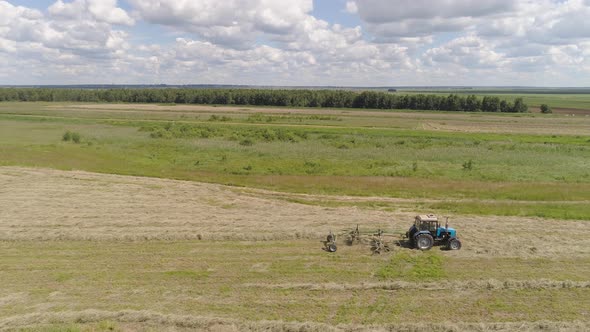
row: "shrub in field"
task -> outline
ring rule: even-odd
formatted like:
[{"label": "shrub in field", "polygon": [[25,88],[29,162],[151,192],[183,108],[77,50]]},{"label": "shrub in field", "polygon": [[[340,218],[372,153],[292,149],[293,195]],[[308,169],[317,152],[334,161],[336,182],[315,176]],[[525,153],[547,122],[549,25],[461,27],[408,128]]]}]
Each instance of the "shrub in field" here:
[{"label": "shrub in field", "polygon": [[541,113],[545,114],[549,114],[552,113],[552,110],[550,106],[546,104],[542,104],[540,107]]},{"label": "shrub in field", "polygon": [[261,139],[267,142],[271,142],[275,140],[276,140],[276,134],[273,130],[269,129],[265,129],[261,131],[257,131],[251,136],[257,137],[255,138]]},{"label": "shrub in field", "polygon": [[341,136],[334,134],[322,134],[317,138],[324,140],[328,140],[337,139]]},{"label": "shrub in field", "polygon": [[251,115],[245,120],[248,122],[265,122],[269,123],[270,122],[275,121],[275,118],[271,116],[266,116],[263,114],[258,113]]},{"label": "shrub in field", "polygon": [[309,137],[308,133],[303,131],[295,131],[294,134],[298,137],[304,140],[307,140]]},{"label": "shrub in field", "polygon": [[150,137],[153,138],[161,138],[170,139],[172,138],[172,134],[168,131],[162,128],[158,128],[156,129],[150,133]]},{"label": "shrub in field", "polygon": [[162,138],[166,139],[177,138],[207,138],[219,136],[223,133],[218,129],[205,126],[199,126],[188,124],[177,124],[169,122],[165,124],[159,124],[144,126],[140,128],[140,131],[146,131],[151,132],[149,137],[156,138]]},{"label": "shrub in field", "polygon": [[464,162],[462,166],[464,170],[466,170],[471,171],[473,168],[474,164],[472,160],[471,159],[469,160],[465,162]]},{"label": "shrub in field", "polygon": [[62,139],[63,141],[67,141],[66,142],[71,140],[71,135],[73,134],[69,131],[67,131],[63,134]]},{"label": "shrub in field", "polygon": [[227,116],[225,116],[211,115],[211,116],[208,121],[213,121],[211,122],[218,121],[224,122],[231,121],[231,118]]},{"label": "shrub in field", "polygon": [[71,135],[72,141],[77,144],[80,143],[81,139],[81,135],[79,133],[75,132],[74,131]]},{"label": "shrub in field", "polygon": [[268,128],[264,129],[254,128],[256,129],[249,129],[234,131],[229,139],[234,140],[236,136],[241,137],[247,138],[253,141],[260,141],[271,142],[275,141],[292,142],[299,142],[300,140],[304,140],[308,138],[308,133],[301,131],[297,131],[287,130],[282,128],[278,129],[272,129]]},{"label": "shrub in field", "polygon": [[248,138],[241,140],[239,144],[243,146],[251,146],[255,143],[250,139]]},{"label": "shrub in field", "polygon": [[230,134],[226,139],[230,140],[231,141],[238,141],[242,138],[241,137],[238,133],[234,132]]},{"label": "shrub in field", "polygon": [[277,139],[281,141],[296,142],[298,141],[298,136],[296,135],[292,132],[287,130],[286,130],[281,129],[277,130]]},{"label": "shrub in field", "polygon": [[[203,125],[197,125],[184,123],[180,124],[170,122],[165,124],[152,124],[141,127],[139,131],[145,131],[150,132],[150,137],[167,139],[178,138],[201,138],[224,137],[229,140],[234,141],[238,141],[243,145],[253,145],[256,141],[275,142],[273,141],[293,142],[293,143],[308,139],[309,135],[305,131],[295,130],[289,130],[282,128],[275,129],[269,128],[216,128]],[[217,117],[218,121],[226,121],[221,117]]]},{"label": "shrub in field", "polygon": [[67,142],[70,141],[75,142],[73,143],[79,144],[81,141],[81,136],[80,134],[76,132],[72,132],[68,130],[68,131],[65,132],[62,137],[62,140]]},{"label": "shrub in field", "polygon": [[208,138],[216,136],[218,134],[217,131],[212,128],[207,127],[202,129],[201,129],[198,135],[199,135],[200,138]]},{"label": "shrub in field", "polygon": [[322,168],[320,163],[319,162],[311,161],[305,161],[304,164],[304,170],[306,174],[317,174],[321,172]]}]

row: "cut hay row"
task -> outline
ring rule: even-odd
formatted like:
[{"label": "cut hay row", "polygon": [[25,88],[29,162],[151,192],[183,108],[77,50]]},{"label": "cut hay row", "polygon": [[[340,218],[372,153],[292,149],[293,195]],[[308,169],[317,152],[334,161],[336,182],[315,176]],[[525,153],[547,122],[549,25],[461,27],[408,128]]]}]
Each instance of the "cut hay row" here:
[{"label": "cut hay row", "polygon": [[9,317],[0,320],[0,331],[7,331],[15,329],[43,327],[48,325],[69,324],[74,323],[80,325],[95,323],[103,321],[114,321],[122,323],[140,323],[143,329],[151,327],[155,329],[169,327],[200,331],[248,331],[285,332],[289,331],[308,332],[322,331],[343,332],[378,331],[398,332],[439,331],[449,332],[458,331],[479,331],[483,332],[492,331],[586,331],[590,327],[590,323],[581,321],[565,322],[542,321],[536,322],[484,323],[471,323],[459,322],[400,324],[376,325],[362,325],[342,324],[334,326],[311,322],[255,321],[248,321],[224,318],[184,315],[166,314],[150,311],[135,311],[131,310],[115,311],[105,311],[92,310],[38,313]]},{"label": "cut hay row", "polygon": [[45,229],[41,228],[31,229],[16,228],[12,225],[12,229],[0,227],[0,241],[9,242],[37,241],[115,241],[126,242],[149,241],[266,241],[310,240],[323,238],[325,234],[318,232],[302,232],[298,231],[290,232],[272,232],[259,234],[238,232],[213,232],[199,231],[200,227],[175,227],[171,228],[163,227],[123,227],[119,226],[88,229],[81,228],[77,229]]},{"label": "cut hay row", "polygon": [[467,290],[530,290],[553,289],[590,289],[590,281],[576,281],[566,280],[562,281],[550,280],[499,280],[491,279],[489,280],[451,281],[425,282],[408,282],[404,281],[369,283],[349,284],[329,283],[301,283],[273,284],[251,283],[242,286],[249,288],[292,290],[371,290],[375,289],[390,290],[452,290],[456,291]]}]

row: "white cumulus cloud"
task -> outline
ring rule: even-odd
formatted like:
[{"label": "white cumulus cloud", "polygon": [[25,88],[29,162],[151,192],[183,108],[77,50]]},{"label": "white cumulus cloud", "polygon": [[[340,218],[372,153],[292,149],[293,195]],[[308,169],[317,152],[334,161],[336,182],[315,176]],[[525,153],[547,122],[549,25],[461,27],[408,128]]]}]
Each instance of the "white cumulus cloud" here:
[{"label": "white cumulus cloud", "polygon": [[[322,8],[314,8],[314,0],[193,0],[55,0],[48,8],[18,6],[12,1],[0,0],[0,84],[29,83],[202,83],[302,85],[481,85],[590,85],[590,0],[343,0],[323,3]],[[320,17],[326,6],[332,6],[334,16],[346,21],[333,21]]]},{"label": "white cumulus cloud", "polygon": [[65,3],[61,0],[59,0],[48,8],[49,13],[53,16],[69,19],[75,19],[77,20],[90,18],[99,22],[103,22],[111,24],[132,25],[136,22],[128,15],[126,11],[118,7],[117,6],[117,0],[74,0],[73,2]]}]

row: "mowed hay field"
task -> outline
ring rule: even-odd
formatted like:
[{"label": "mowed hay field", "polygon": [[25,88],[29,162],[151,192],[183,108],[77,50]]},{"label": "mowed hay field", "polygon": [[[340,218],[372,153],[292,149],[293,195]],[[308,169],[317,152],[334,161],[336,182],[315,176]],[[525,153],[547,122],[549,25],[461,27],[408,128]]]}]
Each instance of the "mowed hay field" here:
[{"label": "mowed hay field", "polygon": [[[324,252],[320,241],[330,229],[337,230],[361,226],[361,230],[404,230],[412,219],[411,213],[352,207],[323,207],[288,202],[285,198],[299,196],[256,190],[171,180],[12,167],[0,168],[1,267],[2,290],[0,327],[6,329],[31,327],[42,330],[47,326],[81,329],[188,329],[321,330],[335,324],[334,330],[357,330],[367,323],[386,330],[428,329],[439,330],[507,330],[524,327],[532,330],[550,327],[587,328],[590,303],[590,228],[585,221],[566,221],[511,217],[451,216],[452,225],[459,229],[465,248],[452,252],[434,249],[426,253],[394,246],[393,252],[373,256],[366,245],[345,246],[342,242],[336,254]],[[334,197],[351,201],[354,197]],[[323,199],[307,195],[306,199]]]},{"label": "mowed hay field", "polygon": [[[0,330],[51,331],[169,330],[244,331],[554,331],[584,331],[590,329],[590,118],[558,115],[457,114],[420,112],[157,105],[2,103],[0,111]],[[392,244],[393,251],[373,256],[366,245],[345,246],[343,232],[357,226],[368,233],[381,228],[396,235],[406,231],[415,215],[426,211],[449,217],[450,226],[457,228],[464,247],[458,251],[433,250],[421,252]],[[324,252],[322,241],[330,230],[340,235],[337,253]],[[64,140],[64,132],[80,133],[81,141]]]}]

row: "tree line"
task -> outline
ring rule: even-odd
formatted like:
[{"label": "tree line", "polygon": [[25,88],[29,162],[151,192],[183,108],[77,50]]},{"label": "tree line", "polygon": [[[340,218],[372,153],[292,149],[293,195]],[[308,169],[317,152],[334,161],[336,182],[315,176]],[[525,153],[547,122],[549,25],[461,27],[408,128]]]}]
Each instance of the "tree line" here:
[{"label": "tree line", "polygon": [[288,90],[266,89],[124,89],[79,89],[45,88],[2,88],[0,92],[0,101],[89,102],[155,103],[200,104],[235,105],[274,106],[347,108],[392,109],[431,110],[477,112],[511,112],[520,113],[528,111],[528,107],[521,98],[517,98],[513,101],[506,100],[493,96],[485,96],[481,98],[474,95],[456,95],[413,94],[407,95],[395,93],[368,91],[363,92],[342,90]]}]

